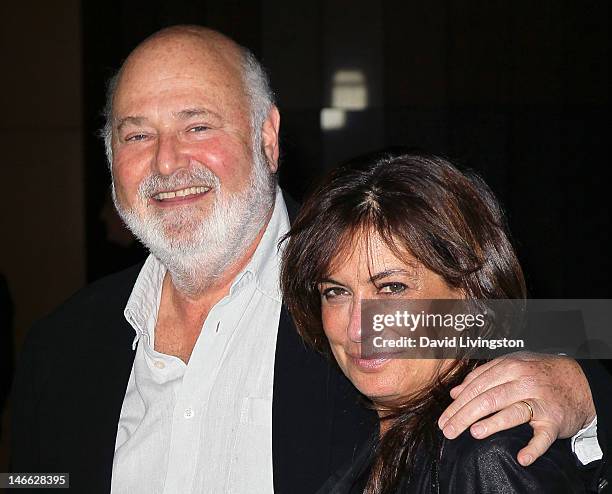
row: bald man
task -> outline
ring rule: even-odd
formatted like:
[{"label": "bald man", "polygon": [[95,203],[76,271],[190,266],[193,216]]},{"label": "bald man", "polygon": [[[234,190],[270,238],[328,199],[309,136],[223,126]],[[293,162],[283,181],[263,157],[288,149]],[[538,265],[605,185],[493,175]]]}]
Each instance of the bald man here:
[{"label": "bald man", "polygon": [[[283,306],[278,284],[279,268],[278,243],[288,229],[295,207],[277,186],[280,118],[265,73],[251,54],[220,33],[193,26],[178,26],[161,31],[144,41],[129,56],[110,86],[104,135],[111,172],[115,207],[128,227],[151,252],[145,263],[90,285],[33,328],[24,349],[15,388],[13,443],[13,470],[70,473],[73,492],[155,493],[314,492],[374,432],[375,416],[358,404],[358,395],[334,365],[302,345]],[[502,415],[511,404],[524,399],[551,405],[557,434],[565,426],[571,435],[594,418],[595,410],[586,378],[573,360],[549,360],[530,362],[524,382],[545,365],[567,375],[567,388],[576,390],[571,400],[547,394],[549,382],[511,393],[497,404],[503,419],[488,424],[488,433],[525,422],[528,418]],[[442,424],[449,437],[461,429],[470,407],[449,411]],[[535,442],[527,453],[537,457],[543,446]],[[516,365],[508,380],[528,367]],[[543,406],[536,419],[549,419]],[[477,392],[465,404],[478,404]]]}]

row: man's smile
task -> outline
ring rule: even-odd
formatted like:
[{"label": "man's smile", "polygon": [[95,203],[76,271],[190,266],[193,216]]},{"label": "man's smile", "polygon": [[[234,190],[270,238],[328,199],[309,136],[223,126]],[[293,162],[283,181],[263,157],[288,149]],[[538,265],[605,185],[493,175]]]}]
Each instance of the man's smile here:
[{"label": "man's smile", "polygon": [[198,199],[211,190],[211,187],[199,186],[193,186],[171,191],[167,191],[159,192],[151,197],[157,203],[171,203],[191,201]]}]

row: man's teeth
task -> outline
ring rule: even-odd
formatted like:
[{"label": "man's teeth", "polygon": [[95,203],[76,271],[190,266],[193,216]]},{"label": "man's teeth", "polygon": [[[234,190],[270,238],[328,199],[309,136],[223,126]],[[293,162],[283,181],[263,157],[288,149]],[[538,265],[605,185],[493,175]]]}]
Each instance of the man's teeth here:
[{"label": "man's teeth", "polygon": [[185,197],[191,195],[203,193],[208,192],[211,188],[198,186],[199,187],[191,187],[175,191],[167,192],[162,192],[155,195],[154,199],[158,200],[162,200],[169,199],[177,197]]}]

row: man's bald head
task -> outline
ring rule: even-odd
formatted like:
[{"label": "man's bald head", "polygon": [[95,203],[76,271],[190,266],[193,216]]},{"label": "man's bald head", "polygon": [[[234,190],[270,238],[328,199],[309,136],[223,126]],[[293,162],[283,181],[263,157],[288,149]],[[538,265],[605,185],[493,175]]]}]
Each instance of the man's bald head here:
[{"label": "man's bald head", "polygon": [[122,82],[123,76],[137,69],[138,65],[146,64],[153,68],[157,65],[162,66],[178,58],[185,64],[203,62],[218,70],[226,71],[228,76],[240,76],[244,49],[232,40],[219,32],[204,27],[188,26],[174,26],[158,31],[143,41],[132,51],[123,64],[119,72],[118,85]]},{"label": "man's bald head", "polygon": [[223,34],[212,29],[201,26],[193,25],[175,25],[163,29],[154,33],[139,44],[130,54],[126,62],[131,58],[138,55],[140,52],[153,46],[165,45],[166,42],[175,43],[179,44],[183,41],[200,43],[205,49],[215,50],[223,54],[229,58],[233,57],[239,57],[243,48],[230,38]]},{"label": "man's bald head", "polygon": [[170,76],[174,73],[178,73],[196,63],[204,64],[217,74],[220,84],[234,87],[236,94],[246,97],[251,110],[247,116],[250,120],[253,142],[261,141],[261,127],[274,103],[274,99],[266,73],[255,57],[251,52],[223,34],[204,27],[192,25],[177,25],[160,30],[146,39],[133,50],[124,62],[118,72],[108,83],[107,98],[104,113],[106,120],[102,135],[104,139],[109,167],[112,163],[112,154],[113,110],[118,91],[131,91],[138,90],[139,80],[135,74],[145,74]]}]

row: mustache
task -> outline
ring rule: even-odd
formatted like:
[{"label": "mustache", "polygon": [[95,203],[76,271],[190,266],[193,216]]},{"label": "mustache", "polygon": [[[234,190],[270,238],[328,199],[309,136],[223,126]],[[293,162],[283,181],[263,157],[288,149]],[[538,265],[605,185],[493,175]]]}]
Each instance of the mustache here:
[{"label": "mustache", "polygon": [[161,192],[165,192],[190,187],[204,186],[212,189],[220,186],[220,180],[212,171],[205,167],[196,167],[198,168],[180,169],[168,176],[157,173],[147,176],[140,184],[138,190],[138,195],[142,198],[149,198]]}]

